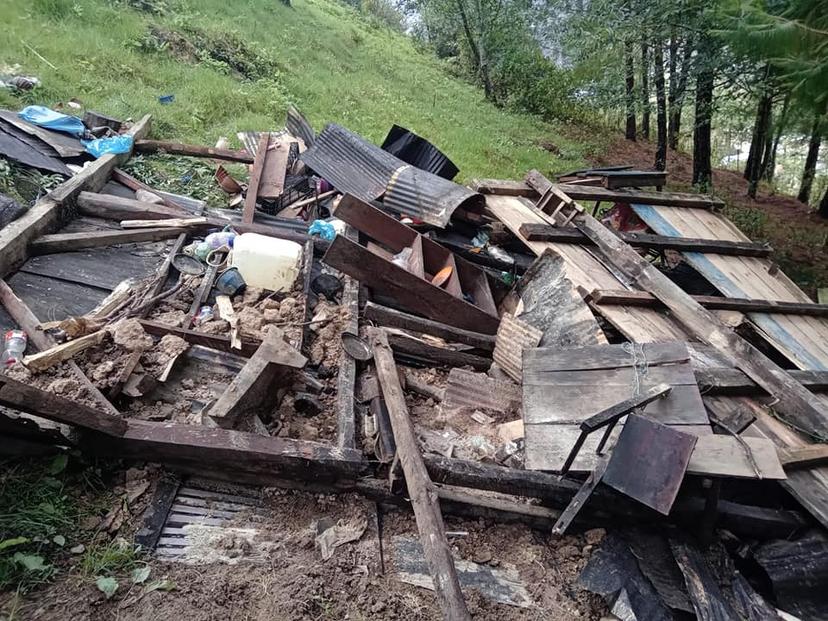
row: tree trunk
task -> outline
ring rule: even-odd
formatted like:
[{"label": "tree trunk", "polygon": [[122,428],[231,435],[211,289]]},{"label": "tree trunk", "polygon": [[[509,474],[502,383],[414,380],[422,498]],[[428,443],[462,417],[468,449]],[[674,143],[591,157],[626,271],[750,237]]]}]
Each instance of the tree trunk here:
[{"label": "tree trunk", "polygon": [[714,83],[714,74],[711,64],[711,60],[708,56],[709,52],[704,46],[700,46],[700,55],[704,56],[698,59],[698,65],[696,84],[695,109],[695,117],[693,137],[693,184],[699,187],[701,191],[709,191],[712,184],[711,155],[711,124]]},{"label": "tree trunk", "polygon": [[[676,72],[673,65],[678,63],[678,44],[674,49],[671,41],[671,67],[668,136],[668,147],[673,150],[677,150],[681,121],[681,117],[687,86],[693,48],[693,41],[689,38],[684,45],[680,67]],[[676,57],[675,61],[673,57],[674,50]]]},{"label": "tree trunk", "polygon": [[791,94],[790,90],[786,95],[783,103],[783,107],[777,124],[776,131],[769,157],[763,168],[762,177],[768,181],[772,181],[775,173],[776,161],[778,147],[786,125],[790,108]]},{"label": "tree trunk", "polygon": [[648,60],[649,47],[646,41],[642,41],[641,46],[641,103],[642,107],[641,122],[641,135],[645,140],[649,140],[650,136],[650,117],[649,78],[648,74],[649,70],[649,58]]},{"label": "tree trunk", "polygon": [[627,41],[624,45],[625,61],[626,67],[625,90],[626,117],[625,136],[627,140],[636,141],[636,124],[634,104],[634,73],[632,49],[632,42]]},{"label": "tree trunk", "polygon": [[666,170],[667,142],[667,115],[666,104],[663,50],[662,41],[657,41],[654,46],[654,78],[656,91],[657,109],[657,145],[655,163],[656,170]]},{"label": "tree trunk", "polygon": [[822,112],[815,114],[809,146],[805,162],[800,189],[797,198],[801,202],[805,204],[809,203],[821,142],[821,122]]},{"label": "tree trunk", "polygon": [[818,213],[820,217],[824,218],[828,218],[828,189],[827,187],[820,202],[818,208]]},{"label": "tree trunk", "polygon": [[769,139],[773,98],[771,89],[766,82],[757,107],[757,113],[747,162],[744,176],[748,181],[748,189],[747,193],[749,197],[755,198],[762,171],[762,161]]}]

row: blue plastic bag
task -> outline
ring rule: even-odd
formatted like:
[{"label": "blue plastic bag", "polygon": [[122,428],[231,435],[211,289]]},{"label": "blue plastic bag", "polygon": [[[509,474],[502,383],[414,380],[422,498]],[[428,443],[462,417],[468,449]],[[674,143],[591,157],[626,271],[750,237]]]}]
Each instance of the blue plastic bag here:
[{"label": "blue plastic bag", "polygon": [[336,236],[336,231],[333,225],[325,221],[316,219],[311,225],[308,230],[308,233],[312,236],[317,235],[328,241],[333,241]]},{"label": "blue plastic bag", "polygon": [[33,105],[25,108],[18,113],[19,117],[33,124],[52,130],[64,132],[78,137],[83,135],[86,129],[81,120],[76,117],[56,112],[46,107]]},{"label": "blue plastic bag", "polygon": [[121,135],[117,136],[101,138],[89,141],[81,141],[87,151],[97,158],[107,153],[118,154],[128,153],[132,150],[133,138],[129,135]]}]

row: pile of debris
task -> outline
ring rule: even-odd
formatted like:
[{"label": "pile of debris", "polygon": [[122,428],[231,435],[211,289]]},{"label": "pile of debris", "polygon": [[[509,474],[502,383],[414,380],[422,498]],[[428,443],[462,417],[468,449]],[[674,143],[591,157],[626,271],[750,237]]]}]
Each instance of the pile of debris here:
[{"label": "pile of debris", "polygon": [[[828,306],[813,303],[769,261],[770,247],[749,241],[720,213],[721,203],[710,196],[662,191],[667,174],[620,167],[567,172],[553,182],[534,170],[522,181],[476,180],[468,188],[452,181],[459,170],[434,144],[396,125],[380,147],[333,123],[317,135],[302,114],[291,109],[283,131],[240,134],[243,150],[147,140],[149,117],[130,125],[109,123],[110,138],[129,136],[129,150],[101,153],[0,233],[0,297],[11,327],[24,331],[31,351],[23,355],[20,332],[9,333],[0,385],[0,404],[18,412],[1,413],[5,450],[19,452],[77,446],[93,453],[161,464],[172,471],[251,485],[361,495],[384,507],[413,508],[421,541],[394,536],[394,567],[404,581],[434,590],[445,619],[470,619],[466,596],[476,590],[499,605],[531,609],[540,605],[520,573],[487,558],[461,558],[470,545],[449,544],[443,514],[527,524],[541,532],[563,559],[583,554],[561,537],[586,531],[580,587],[600,595],[620,619],[718,619],[825,618],[828,602],[821,584],[828,575],[828,450],[817,441],[828,436]],[[164,557],[183,558],[212,545],[253,500],[179,481],[158,486],[139,542]],[[155,190],[118,168],[133,151],[215,159],[217,183],[228,193],[228,209]],[[0,129],[56,166],[81,155],[71,138],[4,111]],[[325,559],[364,536],[366,517],[317,523],[316,541]],[[233,178],[223,161],[250,165],[247,184]],[[245,547],[268,553],[245,533]],[[39,287],[60,282],[45,300]]]}]

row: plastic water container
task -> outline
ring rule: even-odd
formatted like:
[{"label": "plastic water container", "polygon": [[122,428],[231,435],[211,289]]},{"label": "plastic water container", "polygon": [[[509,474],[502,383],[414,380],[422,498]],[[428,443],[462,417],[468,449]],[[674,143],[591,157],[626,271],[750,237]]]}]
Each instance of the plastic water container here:
[{"label": "plastic water container", "polygon": [[231,266],[236,267],[248,286],[279,292],[290,290],[300,271],[303,251],[301,244],[290,241],[253,233],[245,233],[234,238]]}]

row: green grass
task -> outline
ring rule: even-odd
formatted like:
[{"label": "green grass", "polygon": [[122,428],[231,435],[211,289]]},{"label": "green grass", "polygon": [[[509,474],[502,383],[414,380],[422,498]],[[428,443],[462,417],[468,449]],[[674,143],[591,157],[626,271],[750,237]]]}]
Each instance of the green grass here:
[{"label": "green grass", "polygon": [[[338,122],[374,141],[381,141],[392,123],[403,125],[435,142],[458,164],[462,181],[478,176],[518,178],[531,168],[553,171],[580,165],[587,145],[565,137],[556,127],[537,118],[500,109],[485,101],[479,89],[451,75],[448,67],[409,38],[373,23],[350,8],[330,0],[294,0],[292,8],[274,0],[198,0],[5,0],[4,28],[0,30],[0,64],[21,64],[23,72],[39,76],[43,86],[20,96],[0,91],[0,105],[14,108],[33,102],[52,106],[76,97],[87,108],[122,118],[153,114],[156,138],[212,143],[221,135],[235,139],[235,131],[280,128],[288,103],[298,106],[318,130],[327,122]],[[562,155],[552,155],[538,145],[542,140],[555,144]],[[157,97],[174,93],[175,103],[162,106]],[[57,68],[50,68],[32,49]]]}]

